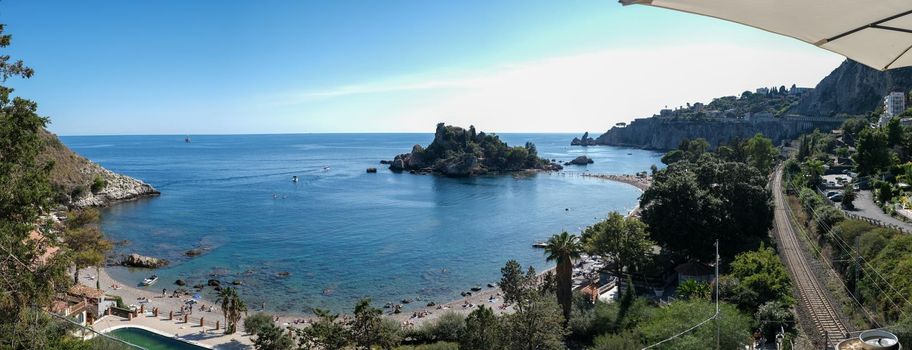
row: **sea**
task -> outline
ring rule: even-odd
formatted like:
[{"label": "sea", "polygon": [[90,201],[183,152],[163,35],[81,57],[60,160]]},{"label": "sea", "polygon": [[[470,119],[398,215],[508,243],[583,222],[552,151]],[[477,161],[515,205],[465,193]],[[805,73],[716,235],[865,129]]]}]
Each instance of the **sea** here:
[{"label": "sea", "polygon": [[[540,270],[550,267],[542,251],[531,245],[563,230],[576,234],[614,211],[626,213],[636,207],[641,191],[625,184],[579,175],[583,173],[632,174],[661,165],[659,152],[603,146],[589,147],[570,146],[570,134],[498,134],[510,146],[534,142],[541,156],[563,162],[587,154],[595,163],[585,166],[566,166],[565,171],[524,175],[498,175],[458,178],[392,172],[378,162],[410,151],[414,144],[428,145],[433,139],[433,133],[395,134],[191,135],[189,144],[183,135],[145,136],[67,136],[60,139],[75,152],[111,170],[143,180],[162,192],[156,197],[121,203],[103,210],[102,228],[109,239],[117,243],[116,254],[138,253],[170,260],[169,266],[153,271],[112,266],[108,273],[124,284],[135,285],[153,273],[161,278],[149,290],[174,289],[179,278],[191,286],[215,279],[224,284],[238,283],[239,292],[252,308],[287,314],[310,314],[315,307],[347,313],[358,299],[369,298],[378,305],[411,298],[413,307],[459,299],[461,291],[499,281],[500,269],[509,258]],[[204,254],[190,258],[185,252],[200,247]],[[213,299],[213,288],[207,287],[202,296]],[[368,167],[378,168],[377,173],[366,173]]]}]

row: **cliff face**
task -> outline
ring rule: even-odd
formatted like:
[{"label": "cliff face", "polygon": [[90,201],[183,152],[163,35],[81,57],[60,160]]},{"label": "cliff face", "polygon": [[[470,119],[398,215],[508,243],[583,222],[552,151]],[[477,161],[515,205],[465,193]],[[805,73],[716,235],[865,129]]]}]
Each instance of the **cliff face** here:
[{"label": "cliff face", "polygon": [[814,90],[806,94],[790,112],[803,115],[828,117],[843,113],[851,115],[866,114],[871,112],[881,103],[884,96],[892,91],[909,91],[912,87],[912,68],[903,68],[881,72],[847,59],[837,68],[821,81]]},{"label": "cliff face", "polygon": [[683,139],[705,138],[713,148],[714,147],[738,138],[750,138],[759,132],[772,139],[774,143],[778,144],[785,140],[791,140],[802,134],[816,129],[827,130],[839,127],[844,119],[836,118],[808,118],[784,117],[782,118],[765,118],[757,120],[711,120],[707,121],[673,120],[658,118],[649,118],[636,120],[626,127],[614,127],[596,139],[595,143],[601,145],[621,146],[659,150],[668,150],[676,148]]},{"label": "cliff face", "polygon": [[133,178],[112,172],[78,155],[61,143],[55,135],[45,132],[42,136],[45,141],[45,148],[41,158],[55,163],[50,175],[50,181],[57,195],[56,201],[67,206],[83,207],[94,206],[105,206],[120,201],[130,200],[160,194],[152,186]]},{"label": "cliff face", "polygon": [[[761,133],[779,143],[818,128],[824,131],[839,127],[844,119],[840,116],[866,115],[877,109],[885,95],[892,91],[909,91],[912,87],[912,67],[881,72],[847,59],[812,90],[796,96],[790,93],[784,96],[751,94],[739,97],[730,96],[716,99],[698,113],[694,107],[677,111],[666,111],[671,117],[654,117],[636,120],[626,127],[614,127],[594,140],[593,144],[633,147],[662,150],[674,149],[682,139],[705,138],[713,147],[735,138],[745,138]],[[571,144],[578,145],[588,145],[592,143],[576,138]],[[759,118],[740,118],[744,114],[765,114]]]}]

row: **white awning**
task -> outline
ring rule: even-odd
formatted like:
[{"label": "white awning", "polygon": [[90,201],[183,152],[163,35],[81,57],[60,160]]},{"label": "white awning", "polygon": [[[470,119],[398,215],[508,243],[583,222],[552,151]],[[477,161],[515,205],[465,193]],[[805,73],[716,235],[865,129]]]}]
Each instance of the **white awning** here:
[{"label": "white awning", "polygon": [[623,5],[640,4],[670,9],[722,19],[798,39],[842,55],[878,70],[884,70],[912,65],[912,0],[619,0]]}]

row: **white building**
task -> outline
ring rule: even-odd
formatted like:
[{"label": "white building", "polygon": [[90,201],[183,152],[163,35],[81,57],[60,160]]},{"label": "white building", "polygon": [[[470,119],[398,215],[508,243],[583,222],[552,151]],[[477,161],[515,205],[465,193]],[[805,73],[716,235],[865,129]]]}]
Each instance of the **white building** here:
[{"label": "white building", "polygon": [[905,111],[906,107],[905,102],[905,96],[904,92],[892,92],[884,98],[884,112],[888,113],[892,116],[897,116],[901,114]]},{"label": "white building", "polygon": [[813,90],[813,88],[801,87],[794,87],[793,85],[793,87],[789,89],[789,94],[792,95],[799,95]]},{"label": "white building", "polygon": [[905,99],[905,92],[892,92],[884,98],[884,111],[879,120],[877,125],[882,126],[887,124],[894,116],[898,116],[906,110]]}]

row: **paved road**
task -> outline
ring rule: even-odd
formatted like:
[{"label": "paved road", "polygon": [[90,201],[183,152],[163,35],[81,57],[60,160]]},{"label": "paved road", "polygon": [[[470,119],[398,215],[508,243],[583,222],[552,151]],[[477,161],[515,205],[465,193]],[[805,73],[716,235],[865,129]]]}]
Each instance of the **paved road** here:
[{"label": "paved road", "polygon": [[881,208],[877,206],[873,198],[872,192],[868,190],[857,191],[857,199],[853,202],[856,210],[847,210],[846,212],[878,221],[891,226],[895,226],[903,228],[907,232],[912,232],[912,225],[889,215],[883,212]]}]

